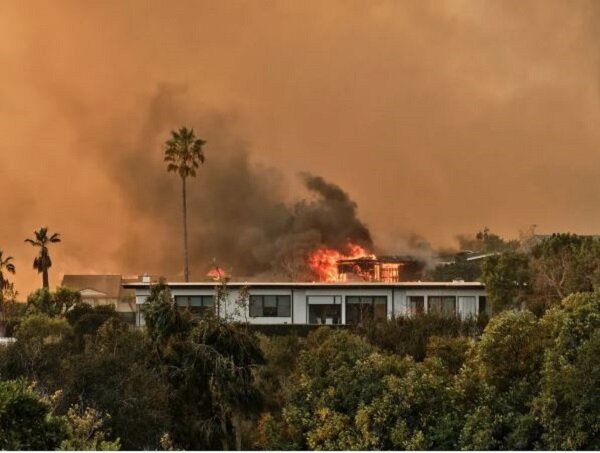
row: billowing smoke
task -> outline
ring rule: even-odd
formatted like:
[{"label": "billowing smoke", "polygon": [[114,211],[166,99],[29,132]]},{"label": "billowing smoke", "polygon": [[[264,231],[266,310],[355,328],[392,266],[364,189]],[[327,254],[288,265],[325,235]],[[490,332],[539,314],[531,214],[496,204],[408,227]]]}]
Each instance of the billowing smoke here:
[{"label": "billowing smoke", "polygon": [[[248,144],[235,135],[235,116],[186,105],[184,88],[161,86],[149,105],[149,112],[137,140],[132,143],[107,143],[105,156],[112,155],[117,161],[107,159],[107,171],[118,169],[115,179],[130,210],[134,212],[139,224],[146,225],[143,237],[133,231],[124,239],[116,257],[129,272],[151,272],[180,279],[182,266],[181,211],[181,181],[173,174],[167,174],[162,158],[162,144],[169,136],[169,131],[183,125],[194,127],[196,135],[206,140],[205,151],[206,161],[194,179],[188,180],[188,220],[191,274],[194,279],[202,278],[215,263],[237,277],[307,278],[306,256],[316,247],[327,246],[344,252],[349,240],[370,250],[374,246],[368,227],[358,218],[356,205],[342,189],[318,176],[307,173],[298,174],[306,190],[306,196],[299,199],[290,199],[287,194],[287,183],[278,170],[252,162]],[[116,147],[120,153],[109,152]]]}]

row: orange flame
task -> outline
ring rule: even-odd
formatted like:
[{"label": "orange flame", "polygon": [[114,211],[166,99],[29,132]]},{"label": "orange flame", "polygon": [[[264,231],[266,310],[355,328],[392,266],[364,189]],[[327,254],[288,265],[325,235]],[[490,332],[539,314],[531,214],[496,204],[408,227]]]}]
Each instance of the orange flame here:
[{"label": "orange flame", "polygon": [[311,252],[308,258],[308,264],[314,275],[318,277],[319,281],[331,282],[339,280],[337,264],[338,260],[363,258],[364,257],[374,258],[374,256],[368,252],[361,246],[348,242],[346,249],[346,254],[332,248],[324,247],[319,248]]},{"label": "orange flame", "polygon": [[217,281],[226,276],[226,274],[224,270],[217,266],[211,270],[205,275]]}]

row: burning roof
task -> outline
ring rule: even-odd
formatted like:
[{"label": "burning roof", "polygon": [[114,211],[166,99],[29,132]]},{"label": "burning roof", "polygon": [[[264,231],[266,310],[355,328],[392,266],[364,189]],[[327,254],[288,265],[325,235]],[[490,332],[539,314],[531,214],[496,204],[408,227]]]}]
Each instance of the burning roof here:
[{"label": "burning roof", "polygon": [[410,256],[382,256],[378,257],[357,244],[347,243],[345,254],[335,249],[324,247],[314,250],[309,256],[308,263],[315,277],[322,282],[367,281],[376,282],[395,282],[415,280],[421,280],[425,263]]}]

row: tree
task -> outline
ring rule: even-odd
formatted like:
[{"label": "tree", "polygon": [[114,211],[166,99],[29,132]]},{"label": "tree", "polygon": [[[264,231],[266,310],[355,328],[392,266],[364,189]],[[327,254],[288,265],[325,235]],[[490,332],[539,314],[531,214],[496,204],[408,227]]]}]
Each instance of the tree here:
[{"label": "tree", "polygon": [[562,303],[546,312],[543,322],[552,333],[552,342],[546,351],[542,370],[541,391],[534,404],[535,414],[540,420],[544,429],[542,448],[552,450],[600,450],[600,397],[598,391],[600,384],[600,291],[592,293],[580,293],[569,296]]},{"label": "tree", "polygon": [[55,416],[52,412],[50,402],[35,391],[22,380],[15,380],[11,381],[0,381],[0,450],[54,450],[58,448],[62,441],[68,439],[68,431],[64,418]]},{"label": "tree", "polygon": [[[85,345],[78,352],[66,354],[62,362],[60,386],[63,390],[58,407],[59,413],[69,412],[74,404],[95,409],[96,415],[92,417],[79,408],[77,415],[83,417],[83,422],[96,419],[99,414],[111,414],[102,420],[102,430],[118,439],[125,450],[154,450],[159,448],[161,436],[170,423],[168,408],[170,389],[162,375],[161,367],[156,363],[150,342],[142,330],[131,328],[116,317],[109,317],[92,335],[91,330],[84,337]],[[74,329],[87,318],[98,313],[90,310],[86,313],[81,312],[74,324]],[[86,329],[91,329],[96,320],[85,322]],[[85,436],[88,440],[95,441],[93,436]]]},{"label": "tree", "polygon": [[66,348],[63,341],[73,331],[64,319],[56,317],[50,317],[38,313],[29,315],[22,319],[15,332],[16,342],[6,348],[14,359],[3,364],[9,372],[27,376],[28,380],[37,380],[43,376],[48,383],[50,376],[60,380],[58,369]]},{"label": "tree", "polygon": [[552,306],[557,305],[568,295],[578,292],[591,292],[600,285],[600,240],[591,237],[568,234],[554,234],[532,248],[531,253],[532,285],[534,286],[532,303],[540,307],[539,311],[543,311]]},{"label": "tree", "polygon": [[484,229],[478,232],[474,237],[461,235],[457,237],[459,244],[460,251],[454,255],[454,261],[450,263],[443,263],[439,264],[429,272],[429,278],[435,281],[451,281],[457,279],[461,279],[467,281],[476,281],[481,278],[482,270],[482,260],[478,259],[468,261],[467,259],[471,253],[488,254],[492,254],[515,251],[519,248],[519,241],[515,240],[505,240],[498,235],[493,233],[486,226]]},{"label": "tree", "polygon": [[107,435],[104,429],[107,420],[110,420],[110,416],[102,413],[90,407],[80,409],[79,405],[74,405],[67,411],[68,431],[69,438],[60,443],[60,450],[101,451],[112,451],[120,449],[120,440],[110,441],[106,439]]},{"label": "tree", "polygon": [[489,253],[511,251],[516,251],[519,246],[519,240],[506,240],[494,233],[492,233],[488,227],[483,227],[485,228],[477,233],[474,238],[463,236],[458,237],[460,247],[462,251],[470,251],[484,253]]},{"label": "tree", "polygon": [[58,232],[48,236],[48,227],[43,227],[38,230],[34,231],[35,239],[25,239],[25,242],[30,244],[35,247],[39,247],[40,249],[38,256],[33,260],[33,268],[42,274],[43,283],[42,288],[49,289],[48,271],[52,264],[48,249],[48,245],[51,243],[56,243],[61,242],[60,235]]},{"label": "tree", "polygon": [[167,164],[167,171],[177,173],[180,177],[182,181],[182,202],[183,224],[184,266],[184,278],[186,282],[189,281],[189,273],[187,223],[187,205],[186,182],[187,178],[196,176],[196,171],[205,159],[202,148],[207,142],[195,137],[194,130],[183,127],[176,131],[171,131],[171,138],[165,143],[164,150],[164,160]]},{"label": "tree", "polygon": [[74,291],[64,287],[59,287],[54,293],[45,288],[39,289],[29,295],[27,299],[27,313],[39,313],[53,317],[63,315],[70,311],[75,306],[81,303],[81,296],[78,291]]},{"label": "tree", "polygon": [[156,346],[159,353],[172,336],[185,335],[190,327],[190,317],[183,313],[178,309],[172,296],[169,288],[163,281],[150,287],[150,294],[142,306],[146,329],[151,339]]},{"label": "tree", "polygon": [[[0,290],[5,290],[11,285],[5,274],[5,271],[14,275],[16,271],[15,265],[13,263],[13,257],[11,256],[3,257],[3,252],[4,251],[0,250]],[[2,297],[0,293],[0,298]]]},{"label": "tree", "polygon": [[7,313],[5,300],[7,295],[9,295],[14,292],[13,285],[8,279],[4,272],[15,274],[16,270],[15,266],[12,261],[13,257],[11,256],[3,257],[3,251],[0,249],[0,317],[1,315],[0,324],[0,336],[6,336]]},{"label": "tree", "polygon": [[539,390],[540,373],[547,339],[547,331],[537,318],[529,311],[506,310],[491,319],[480,340],[472,350],[456,379],[457,405],[464,419],[461,430],[459,444],[462,449],[473,450],[523,450],[534,449],[538,444],[541,434],[541,426],[537,418],[531,412],[531,405]]},{"label": "tree", "polygon": [[509,251],[498,255],[493,255],[486,258],[482,267],[482,281],[483,281],[494,312],[498,312],[506,309],[523,307],[526,303],[527,297],[531,290],[531,275],[529,257],[522,253]]}]

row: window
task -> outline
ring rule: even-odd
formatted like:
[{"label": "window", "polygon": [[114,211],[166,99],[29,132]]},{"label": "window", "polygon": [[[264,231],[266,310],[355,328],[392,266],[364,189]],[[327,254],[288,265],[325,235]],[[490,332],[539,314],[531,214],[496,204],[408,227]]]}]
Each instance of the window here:
[{"label": "window", "polygon": [[196,295],[194,296],[175,296],[175,301],[177,306],[181,308],[187,308],[191,313],[202,316],[208,311],[212,309],[214,305],[214,295]]},{"label": "window", "polygon": [[429,313],[436,314],[440,316],[451,317],[456,315],[456,296],[428,296],[428,309]]},{"label": "window", "polygon": [[360,324],[367,321],[374,320],[379,320],[386,319],[387,315],[387,296],[348,296],[346,299],[346,324]]},{"label": "window", "polygon": [[491,307],[487,302],[487,296],[479,296],[478,309],[479,309],[478,313],[481,314],[491,315]]},{"label": "window", "polygon": [[458,296],[458,312],[463,319],[466,319],[470,317],[477,317],[477,302],[475,296]]},{"label": "window", "polygon": [[309,324],[326,325],[341,324],[342,304],[342,297],[339,295],[310,295],[306,297],[308,308],[308,320]]},{"label": "window", "polygon": [[316,305],[312,304],[314,305],[309,305],[309,324],[337,325],[341,323],[341,304],[333,305],[335,304],[322,304]]},{"label": "window", "polygon": [[250,317],[291,317],[291,297],[288,295],[250,295]]},{"label": "window", "polygon": [[408,296],[407,300],[408,304],[408,308],[407,313],[409,316],[413,316],[422,315],[424,312],[424,296]]}]

